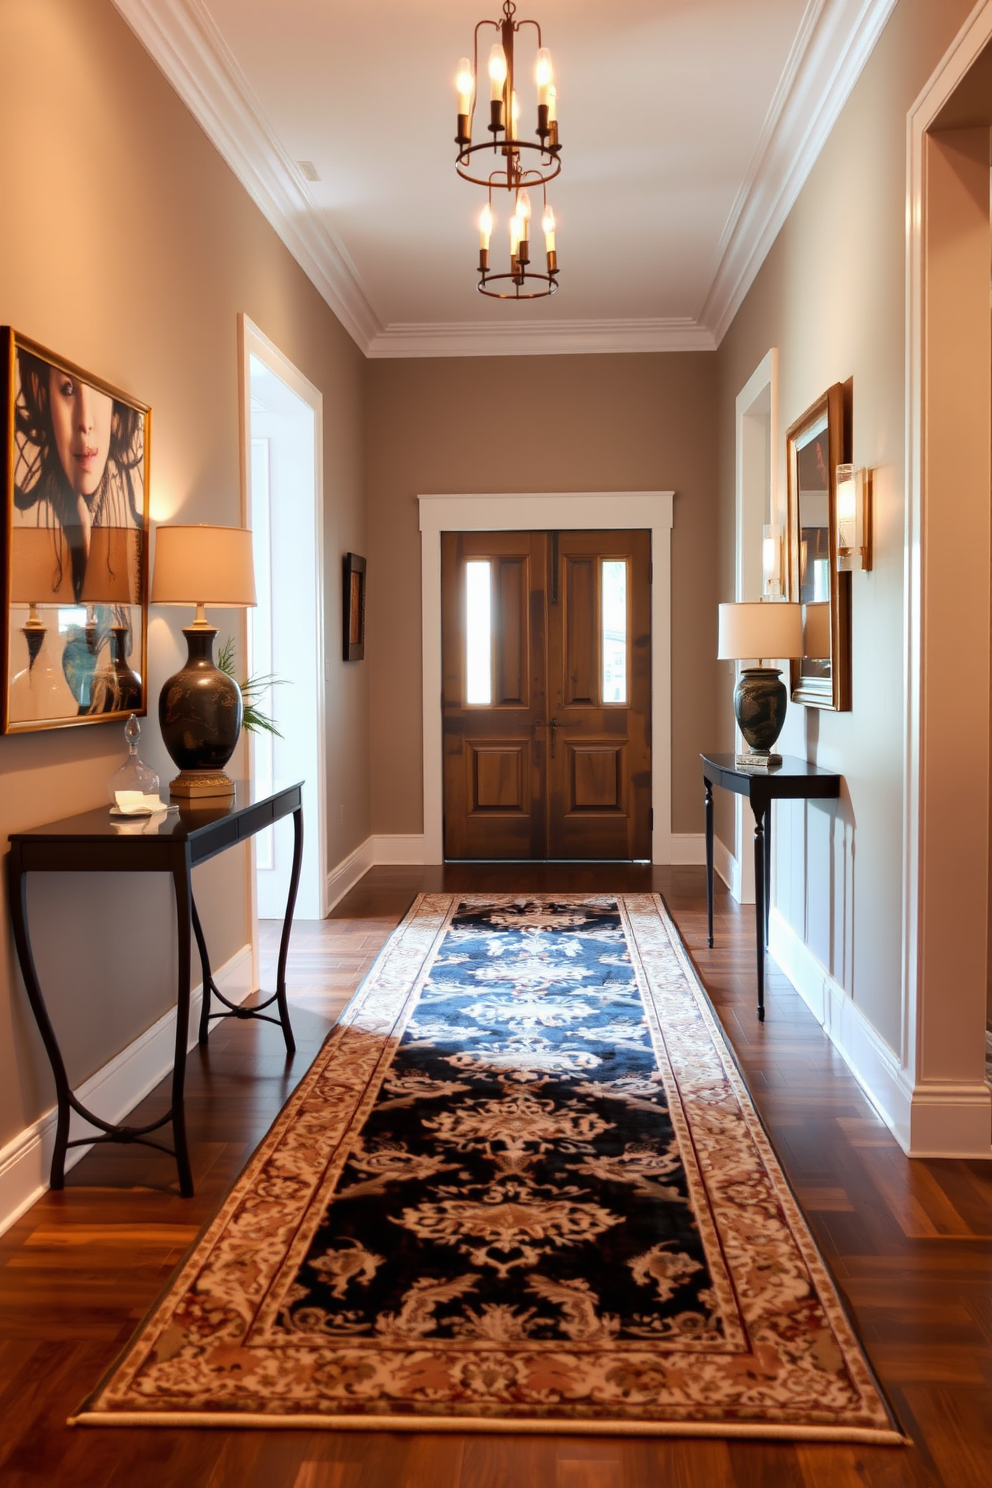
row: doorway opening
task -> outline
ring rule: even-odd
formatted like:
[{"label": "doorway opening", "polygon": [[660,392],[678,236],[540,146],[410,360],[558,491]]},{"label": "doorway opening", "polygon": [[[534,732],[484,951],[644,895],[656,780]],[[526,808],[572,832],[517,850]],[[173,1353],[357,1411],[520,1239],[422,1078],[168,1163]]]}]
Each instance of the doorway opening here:
[{"label": "doorway opening", "polygon": [[651,532],[614,530],[443,533],[441,547],[445,858],[450,859],[648,860],[651,842]]},{"label": "doorway opening", "polygon": [[[279,735],[258,731],[251,736],[251,774],[257,781],[304,781],[304,852],[295,919],[319,919],[326,915],[326,889],[323,769],[324,749],[324,700],[321,447],[322,395],[246,318],[242,316],[242,389],[244,401],[244,455],[246,519],[253,532],[257,605],[249,614],[248,673],[279,678],[258,697],[260,710],[275,720]],[[285,910],[292,860],[292,827],[287,818],[254,837],[254,887],[258,918],[279,919]]]}]

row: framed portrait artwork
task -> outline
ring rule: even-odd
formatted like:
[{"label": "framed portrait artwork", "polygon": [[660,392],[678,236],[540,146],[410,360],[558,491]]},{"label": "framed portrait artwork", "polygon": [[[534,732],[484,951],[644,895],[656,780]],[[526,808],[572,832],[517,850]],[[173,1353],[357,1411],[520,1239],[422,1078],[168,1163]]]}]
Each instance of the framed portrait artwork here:
[{"label": "framed portrait artwork", "polygon": [[360,660],[364,659],[366,559],[350,552],[345,555],[343,592],[344,602],[343,629],[343,656],[346,661]]},{"label": "framed portrait artwork", "polygon": [[1,603],[5,624],[0,701],[4,734],[105,721],[147,712],[146,655],[150,408],[90,373],[5,327],[0,330],[4,513],[0,543]]}]

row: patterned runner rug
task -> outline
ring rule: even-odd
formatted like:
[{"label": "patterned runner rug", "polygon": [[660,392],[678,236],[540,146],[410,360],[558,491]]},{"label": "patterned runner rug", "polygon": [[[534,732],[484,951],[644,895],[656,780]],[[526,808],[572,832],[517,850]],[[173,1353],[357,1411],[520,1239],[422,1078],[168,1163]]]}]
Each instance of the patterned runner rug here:
[{"label": "patterned runner rug", "polygon": [[707,1434],[898,1443],[904,1440],[887,1409],[661,898],[652,895],[426,896],[419,897],[215,1218],[119,1363],[73,1419],[76,1423]]}]

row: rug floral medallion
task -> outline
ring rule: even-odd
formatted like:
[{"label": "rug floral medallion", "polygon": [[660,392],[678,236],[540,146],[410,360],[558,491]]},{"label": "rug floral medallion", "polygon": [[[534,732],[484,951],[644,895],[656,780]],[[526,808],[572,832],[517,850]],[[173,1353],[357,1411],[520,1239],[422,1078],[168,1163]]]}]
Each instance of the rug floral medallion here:
[{"label": "rug floral medallion", "polygon": [[72,1420],[84,1424],[316,1425],[369,1428],[711,1434],[891,1442],[903,1441],[883,1401],[680,940],[658,895],[425,896],[416,901],[217,1215],[120,1362]]}]

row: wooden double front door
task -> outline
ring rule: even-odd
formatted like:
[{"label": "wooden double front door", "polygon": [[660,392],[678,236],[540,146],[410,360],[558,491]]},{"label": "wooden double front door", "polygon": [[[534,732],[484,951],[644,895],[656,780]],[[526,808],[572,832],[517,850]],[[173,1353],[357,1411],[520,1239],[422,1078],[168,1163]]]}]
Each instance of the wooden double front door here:
[{"label": "wooden double front door", "polygon": [[649,859],[651,846],[650,533],[646,531],[442,533],[442,609],[444,828],[445,857],[452,859]]}]

